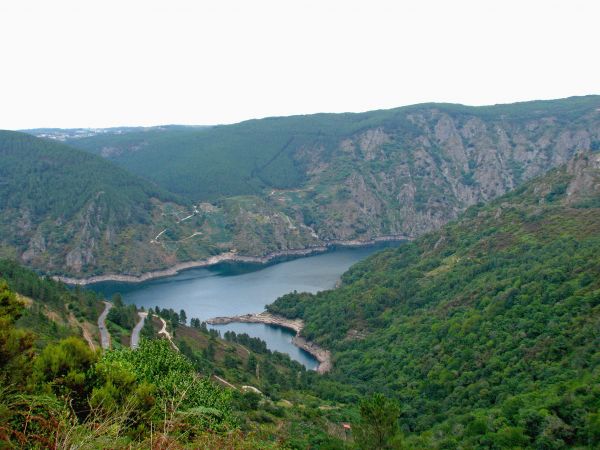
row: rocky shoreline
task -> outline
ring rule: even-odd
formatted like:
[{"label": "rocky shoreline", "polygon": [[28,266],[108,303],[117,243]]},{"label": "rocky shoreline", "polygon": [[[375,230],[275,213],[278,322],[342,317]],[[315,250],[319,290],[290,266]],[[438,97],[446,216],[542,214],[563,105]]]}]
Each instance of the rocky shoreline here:
[{"label": "rocky shoreline", "polygon": [[300,335],[305,323],[300,319],[288,319],[284,317],[271,314],[267,312],[261,313],[227,317],[217,317],[207,320],[206,322],[213,325],[218,325],[238,322],[245,323],[261,323],[290,329],[296,332],[296,336],[292,340],[293,344],[311,354],[319,363],[316,371],[322,374],[328,372],[332,369],[331,352],[322,348],[313,342],[309,341]]},{"label": "rocky shoreline", "polygon": [[411,237],[396,235],[394,236],[383,236],[367,240],[332,240],[322,245],[311,247],[274,252],[261,257],[240,255],[232,251],[213,256],[202,260],[179,263],[169,268],[161,270],[146,272],[138,276],[132,275],[127,275],[113,274],[94,276],[83,278],[78,278],[63,276],[54,276],[53,279],[72,285],[85,285],[109,281],[115,282],[136,283],[147,281],[153,279],[166,277],[175,275],[180,272],[188,269],[208,267],[224,262],[238,262],[247,263],[266,264],[277,258],[301,256],[306,256],[327,251],[333,246],[357,247],[373,245],[382,242],[389,242],[411,240]]}]

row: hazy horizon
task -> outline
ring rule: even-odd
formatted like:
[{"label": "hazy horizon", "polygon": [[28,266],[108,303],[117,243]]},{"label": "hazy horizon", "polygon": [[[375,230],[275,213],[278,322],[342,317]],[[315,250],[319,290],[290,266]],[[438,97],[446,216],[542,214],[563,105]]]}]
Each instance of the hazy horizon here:
[{"label": "hazy horizon", "polygon": [[273,116],[255,117],[241,120],[237,122],[225,123],[202,124],[192,123],[161,123],[146,125],[138,125],[132,124],[118,125],[103,127],[87,127],[83,126],[65,127],[31,127],[27,128],[11,129],[13,131],[26,131],[44,129],[54,129],[58,130],[62,129],[66,130],[73,129],[109,129],[132,128],[146,128],[169,127],[210,127],[222,125],[231,125],[248,121],[282,117],[307,116],[321,114],[359,114],[373,111],[397,109],[405,107],[416,106],[422,104],[449,104],[470,107],[479,107],[494,106],[518,103],[523,103],[539,101],[544,101],[561,100],[576,97],[581,97],[600,96],[600,94],[591,93],[581,95],[559,98],[537,99],[531,99],[505,103],[473,105],[462,103],[439,102],[435,101],[423,102],[414,104],[400,105],[395,107],[361,111],[342,111],[338,112],[322,111],[308,112],[308,113]]},{"label": "hazy horizon", "polygon": [[104,128],[126,126],[156,126],[166,124],[201,125],[228,124],[267,117],[379,110],[427,102],[454,103],[476,106],[563,98],[600,92],[596,54],[596,19],[600,14],[600,3],[577,0],[570,2],[533,0],[528,2],[459,0],[455,2],[430,0],[410,2],[307,1],[297,5],[271,0],[253,2],[231,1],[209,2],[175,1],[81,2],[70,0],[9,0],[0,4],[0,37],[5,43],[3,70],[0,74],[0,128],[16,130],[38,128]]}]

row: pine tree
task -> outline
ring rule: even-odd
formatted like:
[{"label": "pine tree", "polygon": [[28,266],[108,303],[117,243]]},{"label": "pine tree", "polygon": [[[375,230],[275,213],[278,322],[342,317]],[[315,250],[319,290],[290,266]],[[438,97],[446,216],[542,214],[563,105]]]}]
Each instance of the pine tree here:
[{"label": "pine tree", "polygon": [[360,402],[360,411],[361,419],[360,423],[355,426],[354,431],[355,439],[360,449],[368,450],[393,449],[402,449],[401,436],[398,423],[398,417],[401,410],[395,401],[388,399],[383,395],[378,393]]}]

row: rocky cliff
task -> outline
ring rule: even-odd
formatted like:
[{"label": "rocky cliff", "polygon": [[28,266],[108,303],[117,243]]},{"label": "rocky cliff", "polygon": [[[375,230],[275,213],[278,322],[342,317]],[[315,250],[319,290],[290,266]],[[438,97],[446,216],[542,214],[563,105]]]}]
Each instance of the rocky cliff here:
[{"label": "rocky cliff", "polygon": [[[89,193],[87,201],[72,218],[56,216],[42,228],[31,226],[32,209],[18,204],[14,222],[18,229],[26,229],[16,252],[28,263],[44,270],[51,268],[69,275],[84,276],[118,272],[131,276],[225,253],[260,257],[293,249],[317,247],[340,241],[367,241],[384,236],[417,237],[454,219],[469,206],[495,198],[571,159],[579,151],[600,149],[600,96],[475,108],[457,105],[429,104],[359,114],[319,115],[267,119],[199,130],[185,128],[102,135],[68,143],[102,155],[186,199],[183,203],[144,199],[141,212],[116,219],[103,188]],[[47,254],[60,253],[62,259],[48,259]]]},{"label": "rocky cliff", "polygon": [[351,239],[387,235],[417,236],[436,228],[453,219],[468,206],[498,197],[524,182],[568,161],[576,152],[600,147],[600,108],[593,107],[577,115],[566,117],[541,110],[529,116],[512,117],[501,114],[486,116],[473,112],[454,112],[445,108],[431,107],[410,111],[384,124],[370,128],[340,140],[329,148],[317,145],[299,149],[295,155],[299,164],[306,168],[309,179],[302,189],[271,192],[269,197],[273,203],[292,211],[289,215],[302,223],[311,225],[319,239]]}]

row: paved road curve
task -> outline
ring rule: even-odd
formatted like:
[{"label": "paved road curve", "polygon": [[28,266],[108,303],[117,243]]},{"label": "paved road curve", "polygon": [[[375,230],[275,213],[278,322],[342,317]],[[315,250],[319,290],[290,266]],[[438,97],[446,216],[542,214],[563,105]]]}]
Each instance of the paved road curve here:
[{"label": "paved road curve", "polygon": [[148,314],[147,312],[138,312],[139,320],[135,326],[132,332],[131,338],[130,345],[132,349],[136,349],[139,345],[140,333],[143,326],[146,318]]},{"label": "paved road curve", "polygon": [[106,324],[106,318],[109,312],[112,307],[111,303],[104,301],[105,307],[104,311],[100,315],[98,319],[98,326],[100,333],[101,343],[102,349],[110,349],[110,334],[107,329]]}]

